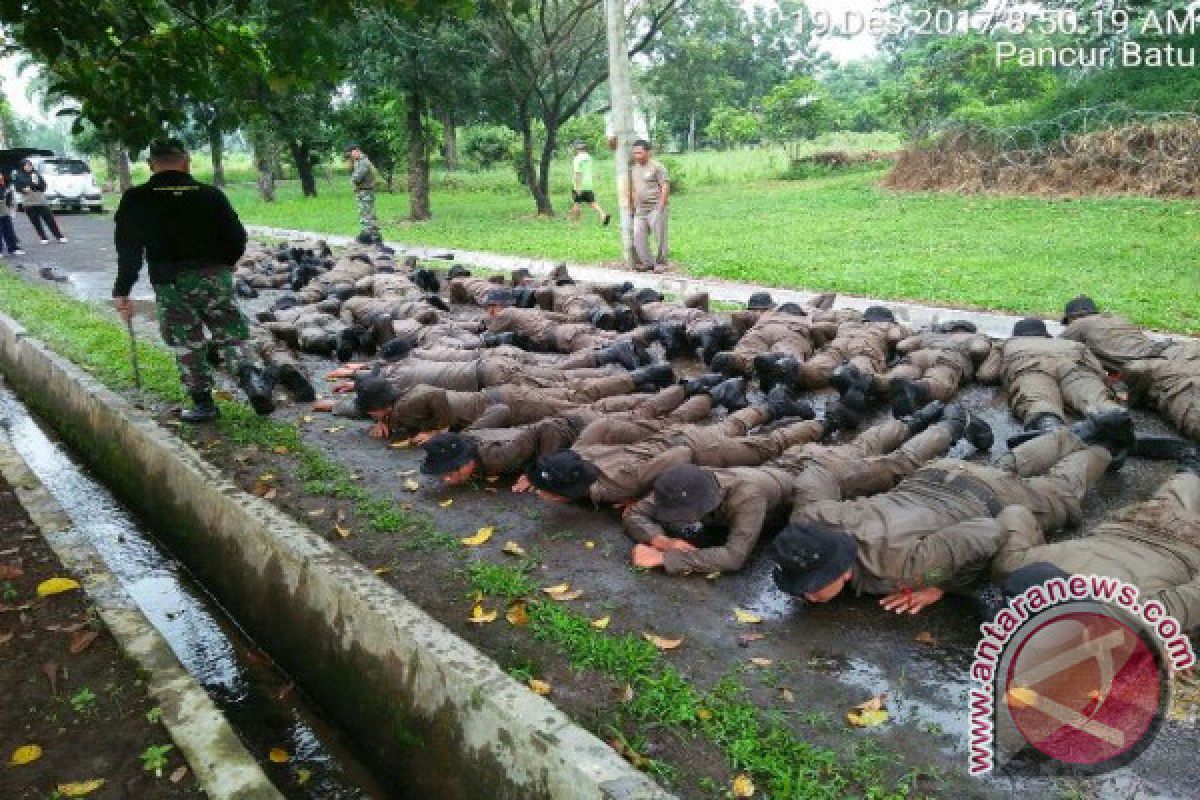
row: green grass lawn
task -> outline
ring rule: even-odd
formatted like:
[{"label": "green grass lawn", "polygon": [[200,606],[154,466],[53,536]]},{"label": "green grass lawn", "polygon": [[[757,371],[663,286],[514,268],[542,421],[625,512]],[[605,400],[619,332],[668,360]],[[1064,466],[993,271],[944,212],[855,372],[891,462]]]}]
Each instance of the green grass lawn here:
[{"label": "green grass lawn", "polygon": [[[1085,291],[1102,305],[1153,329],[1200,333],[1200,206],[1193,202],[1124,198],[1048,200],[1032,198],[895,193],[878,188],[879,170],[792,181],[772,180],[785,165],[781,153],[704,153],[673,158],[685,188],[671,203],[672,259],[690,274],[767,284],[1055,316],[1070,297]],[[405,242],[595,263],[614,262],[619,249],[617,229],[601,228],[589,211],[578,227],[562,216],[551,219],[535,217],[531,197],[513,181],[511,170],[501,168],[481,173],[435,173],[432,222],[407,223],[407,195],[380,193],[377,204],[386,237]],[[250,185],[231,186],[228,192],[243,218],[251,223],[347,234],[356,232],[354,205],[346,179],[322,181],[318,199],[304,199],[293,182],[280,183],[279,202],[264,205]],[[609,161],[599,163],[597,194],[606,207],[614,207]],[[566,162],[555,163],[556,210],[568,210]]]}]

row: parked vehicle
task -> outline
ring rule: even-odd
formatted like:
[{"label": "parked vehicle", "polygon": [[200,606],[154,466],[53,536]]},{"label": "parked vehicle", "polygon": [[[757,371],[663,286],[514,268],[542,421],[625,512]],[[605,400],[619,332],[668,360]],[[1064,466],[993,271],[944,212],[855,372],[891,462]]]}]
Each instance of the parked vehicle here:
[{"label": "parked vehicle", "polygon": [[53,211],[68,210],[81,211],[85,209],[98,213],[103,211],[102,194],[86,161],[74,158],[51,156],[31,156],[35,168],[45,179],[47,186],[45,196],[48,204]]}]

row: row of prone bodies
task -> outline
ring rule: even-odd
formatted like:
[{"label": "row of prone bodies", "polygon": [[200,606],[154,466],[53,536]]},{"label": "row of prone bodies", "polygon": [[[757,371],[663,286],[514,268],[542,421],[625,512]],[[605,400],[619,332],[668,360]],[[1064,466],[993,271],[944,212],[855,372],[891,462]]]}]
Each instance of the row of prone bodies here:
[{"label": "row of prone bodies", "polygon": [[[1125,379],[1131,400],[1157,409],[1192,439],[1199,437],[1200,350],[1194,342],[1155,340],[1124,320],[1099,313],[1085,297],[1071,302],[1065,334],[1052,339],[1038,320],[1022,320],[1009,339],[993,341],[960,322],[909,332],[883,307],[860,312],[774,303],[757,295],[746,311],[725,315],[711,312],[702,297],[677,304],[632,286],[582,287],[560,272],[539,283],[527,276],[475,278],[452,266],[444,285],[449,301],[485,308],[482,319],[458,320],[438,293],[443,279],[411,262],[399,272],[383,257],[362,253],[339,260],[263,323],[275,335],[302,348],[310,329],[353,332],[357,350],[379,349],[380,359],[365,370],[349,365],[355,399],[338,410],[376,418],[376,432],[414,431],[426,449],[425,471],[457,484],[482,475],[522,475],[516,486],[555,500],[582,500],[623,509],[636,563],[675,572],[737,570],[775,517],[791,518],[772,548],[780,587],[815,601],[834,597],[847,582],[857,591],[881,593],[892,610],[917,611],[945,590],[973,585],[988,574],[1013,586],[1012,573],[1040,576],[1046,568],[1105,572],[1159,596],[1190,628],[1200,620],[1194,582],[1200,565],[1199,486],[1193,470],[1174,477],[1150,500],[1127,509],[1085,538],[1046,545],[1044,535],[1078,522],[1084,494],[1136,444],[1107,368]],[[943,457],[958,439],[990,449],[987,426],[950,400],[972,379],[1003,384],[1014,412],[1030,429],[992,466]],[[869,429],[847,444],[826,444],[833,432],[850,428],[875,401],[889,402],[898,418]],[[796,391],[835,386],[841,397],[819,421]],[[660,351],[667,360],[696,357],[710,371],[679,381],[668,363],[652,363]],[[1148,447],[1142,454],[1195,459],[1193,445],[1180,439]],[[730,411],[720,422],[705,425],[718,405]],[[748,379],[756,379],[762,394],[748,392]],[[1086,421],[1068,427],[1071,411]]]}]

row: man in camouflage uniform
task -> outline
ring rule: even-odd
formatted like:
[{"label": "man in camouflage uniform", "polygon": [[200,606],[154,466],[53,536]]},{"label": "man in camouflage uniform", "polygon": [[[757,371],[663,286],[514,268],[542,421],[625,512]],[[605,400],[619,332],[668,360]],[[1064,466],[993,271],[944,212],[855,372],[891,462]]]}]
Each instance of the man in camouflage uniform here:
[{"label": "man in camouflage uniform", "polygon": [[360,233],[357,238],[360,243],[369,244],[382,242],[375,213],[375,186],[378,176],[373,165],[357,144],[346,147],[346,155],[351,167],[351,180],[356,200],[360,226]]},{"label": "man in camouflage uniform", "polygon": [[118,270],[112,294],[118,314],[129,323],[134,307],[129,295],[145,259],[156,296],[161,335],[175,356],[183,383],[194,405],[180,414],[186,422],[209,422],[219,415],[211,393],[213,383],[208,364],[209,347],[216,347],[258,414],[268,414],[274,409],[268,379],[246,343],[250,329],[235,300],[232,269],[245,251],[246,232],[222,191],[194,180],[189,171],[191,161],[182,143],[174,139],[154,142],[148,158],[152,176],[146,183],[125,192],[114,218]]}]

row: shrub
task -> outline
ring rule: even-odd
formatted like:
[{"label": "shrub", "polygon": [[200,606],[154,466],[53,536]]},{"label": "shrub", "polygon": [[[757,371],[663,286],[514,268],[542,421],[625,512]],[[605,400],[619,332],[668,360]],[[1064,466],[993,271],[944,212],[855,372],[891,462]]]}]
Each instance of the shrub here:
[{"label": "shrub", "polygon": [[490,125],[486,126],[468,126],[462,130],[462,153],[479,167],[485,169],[500,163],[510,160],[513,149],[518,143],[516,133],[507,127]]}]

